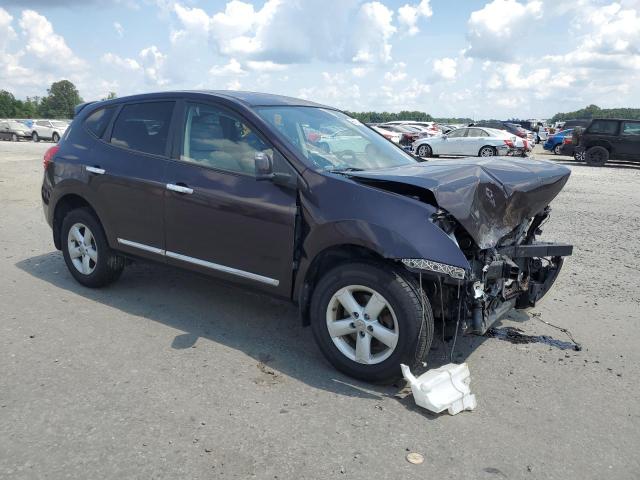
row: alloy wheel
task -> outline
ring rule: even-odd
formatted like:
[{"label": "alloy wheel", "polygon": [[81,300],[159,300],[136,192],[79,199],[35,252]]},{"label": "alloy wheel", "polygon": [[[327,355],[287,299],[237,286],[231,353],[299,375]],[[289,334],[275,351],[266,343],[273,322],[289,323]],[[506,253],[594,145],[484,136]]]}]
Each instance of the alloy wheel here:
[{"label": "alloy wheel", "polygon": [[480,154],[481,157],[490,157],[494,156],[494,152],[493,148],[489,147],[485,147],[481,149]]},{"label": "alloy wheel", "polygon": [[427,157],[429,154],[429,147],[426,145],[420,145],[417,152],[419,157]]},{"label": "alloy wheel", "polygon": [[326,315],[327,329],[334,344],[342,354],[351,360],[363,364],[371,365],[381,363],[392,355],[397,345],[399,337],[399,326],[397,318],[389,302],[379,293],[368,287],[360,285],[349,285],[335,292],[328,304]]},{"label": "alloy wheel", "polygon": [[98,257],[98,253],[95,239],[90,229],[85,225],[81,223],[75,223],[68,232],[68,248],[69,256],[75,268],[84,275],[90,275],[96,268]]},{"label": "alloy wheel", "polygon": [[554,154],[559,155],[563,154],[562,153],[562,146],[560,145],[556,145],[554,148]]}]

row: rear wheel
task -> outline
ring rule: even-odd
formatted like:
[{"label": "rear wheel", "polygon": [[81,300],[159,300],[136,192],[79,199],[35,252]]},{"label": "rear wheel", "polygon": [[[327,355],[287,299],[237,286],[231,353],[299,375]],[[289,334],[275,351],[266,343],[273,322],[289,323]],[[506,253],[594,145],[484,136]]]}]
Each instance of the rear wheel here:
[{"label": "rear wheel", "polygon": [[87,287],[96,288],[108,285],[118,279],[124,269],[125,261],[124,257],[116,254],[109,246],[102,228],[100,224],[91,211],[85,208],[70,211],[63,220],[61,232],[61,240],[63,255],[69,271],[78,282]]},{"label": "rear wheel", "polygon": [[400,363],[413,367],[418,366],[430,347],[433,336],[433,316],[429,301],[412,279],[392,266],[379,263],[358,262],[339,266],[326,273],[315,288],[311,304],[311,325],[315,339],[323,354],[335,368],[348,375],[365,381],[376,382],[389,382],[401,377]]},{"label": "rear wheel", "polygon": [[557,144],[559,145],[554,146],[553,151],[555,155],[561,155],[562,153],[562,144]]},{"label": "rear wheel", "polygon": [[480,149],[478,156],[483,157],[492,157],[496,155],[496,151],[493,147],[489,146],[485,146]]},{"label": "rear wheel", "polygon": [[60,138],[60,137],[58,133],[54,132],[52,136],[52,140],[54,143],[58,143]]},{"label": "rear wheel", "polygon": [[33,133],[32,131],[32,140],[35,142],[39,142],[40,139],[38,133],[34,131]]},{"label": "rear wheel", "polygon": [[595,146],[588,149],[585,154],[585,159],[587,164],[591,166],[604,166],[609,159],[609,151],[605,147],[599,146]]},{"label": "rear wheel", "polygon": [[11,137],[11,140],[14,142],[18,142],[19,138],[18,138],[17,134],[13,133]]},{"label": "rear wheel", "polygon": [[433,152],[430,146],[426,144],[423,144],[418,147],[417,151],[417,155],[420,157],[431,157]]}]

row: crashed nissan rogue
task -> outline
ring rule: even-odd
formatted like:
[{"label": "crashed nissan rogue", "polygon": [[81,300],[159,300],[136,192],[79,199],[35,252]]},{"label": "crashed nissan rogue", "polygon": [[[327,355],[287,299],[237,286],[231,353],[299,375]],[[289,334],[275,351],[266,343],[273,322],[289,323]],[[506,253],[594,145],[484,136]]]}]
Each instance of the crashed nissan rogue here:
[{"label": "crashed nissan rogue", "polygon": [[146,94],[80,105],[61,142],[45,153],[42,199],[55,246],[61,250],[71,275],[84,286],[98,288],[115,281],[131,261],[146,259],[195,271],[293,301],[298,305],[302,321],[311,327],[320,350],[337,369],[361,380],[383,382],[399,377],[401,362],[413,367],[423,360],[433,340],[434,318],[468,333],[482,334],[511,309],[532,307],[547,293],[558,276],[565,256],[572,254],[571,245],[539,241],[542,226],[551,213],[549,205],[569,179],[569,169],[538,159],[483,158],[421,162],[371,129],[334,108],[292,98],[258,93],[219,91],[185,91]]}]

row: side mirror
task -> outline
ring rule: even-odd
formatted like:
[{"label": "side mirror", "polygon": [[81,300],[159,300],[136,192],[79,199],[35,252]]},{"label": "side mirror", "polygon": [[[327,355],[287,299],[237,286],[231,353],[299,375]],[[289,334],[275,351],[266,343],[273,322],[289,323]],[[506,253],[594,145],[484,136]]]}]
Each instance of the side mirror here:
[{"label": "side mirror", "polygon": [[269,180],[273,179],[273,166],[271,157],[267,153],[263,152],[256,152],[254,157],[255,167],[255,171],[256,179],[260,181]]},{"label": "side mirror", "polygon": [[289,187],[292,186],[292,175],[285,173],[277,173],[273,171],[273,160],[266,152],[256,152],[254,157],[255,167],[255,175],[257,181],[270,181],[277,185]]}]

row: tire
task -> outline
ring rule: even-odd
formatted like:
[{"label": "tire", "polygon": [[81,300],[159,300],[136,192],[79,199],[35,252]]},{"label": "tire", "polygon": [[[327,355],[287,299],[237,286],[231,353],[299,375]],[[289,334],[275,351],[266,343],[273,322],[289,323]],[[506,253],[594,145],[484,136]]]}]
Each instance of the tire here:
[{"label": "tire", "polygon": [[584,162],[585,160],[585,152],[583,151],[575,151],[573,156],[575,161]]},{"label": "tire", "polygon": [[[318,283],[312,295],[310,315],[313,335],[322,353],[337,370],[360,380],[377,383],[389,383],[401,377],[400,363],[404,363],[413,368],[417,367],[430,348],[433,337],[433,316],[431,307],[426,295],[420,295],[420,288],[410,276],[396,267],[380,263],[362,261],[341,265],[327,272]],[[378,312],[375,320],[367,316],[366,308],[374,293],[383,306]],[[337,296],[343,296],[346,291],[350,294],[347,298],[356,301],[359,315],[347,313],[342,300],[337,300]],[[357,360],[358,352],[367,352],[366,348],[358,350],[359,338],[371,349]],[[331,334],[329,325],[340,321],[352,321],[335,327]],[[377,338],[384,338],[393,346],[387,346]],[[336,334],[336,327],[340,333]]]},{"label": "tire", "polygon": [[34,131],[33,133],[32,131],[32,140],[35,142],[39,142],[40,140],[38,133]]},{"label": "tire", "polygon": [[52,136],[52,140],[54,143],[58,143],[60,139],[60,137],[58,133],[54,132]]},{"label": "tire", "polygon": [[[111,250],[106,239],[102,226],[91,211],[86,208],[79,208],[68,213],[63,220],[61,231],[61,245],[65,262],[72,276],[81,284],[90,288],[97,288],[105,286],[113,282],[119,278],[124,268],[125,259]],[[72,228],[82,234],[80,238],[71,232]],[[85,257],[89,259],[86,264],[88,268],[83,272]],[[87,230],[90,234],[91,240],[87,243]],[[75,251],[71,252],[72,245],[76,246]],[[93,257],[90,252],[94,252]],[[81,237],[84,241],[80,242]]]},{"label": "tire", "polygon": [[587,164],[591,166],[604,166],[609,159],[609,151],[605,147],[599,146],[595,146],[588,149],[585,154],[585,159]]},{"label": "tire", "polygon": [[420,144],[422,145],[419,145],[416,151],[416,153],[419,157],[428,158],[426,157],[431,157],[433,154],[432,149],[429,145],[425,144]]},{"label": "tire", "polygon": [[491,157],[496,156],[496,151],[494,147],[488,146],[483,146],[479,151],[478,156],[481,157]]},{"label": "tire", "polygon": [[19,139],[16,133],[12,134],[11,139],[12,142],[18,142],[19,140]]},{"label": "tire", "polygon": [[556,155],[562,155],[562,144],[557,144],[553,149],[553,153]]}]

